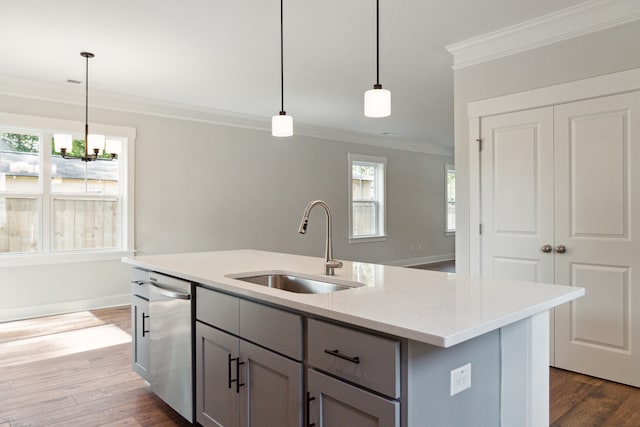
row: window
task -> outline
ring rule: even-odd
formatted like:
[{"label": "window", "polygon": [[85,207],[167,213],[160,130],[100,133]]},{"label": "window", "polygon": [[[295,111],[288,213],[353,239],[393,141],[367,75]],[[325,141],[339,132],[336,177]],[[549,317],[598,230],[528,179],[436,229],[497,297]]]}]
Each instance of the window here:
[{"label": "window", "polygon": [[131,183],[129,177],[131,147],[135,133],[135,129],[95,125],[92,130],[105,134],[109,145],[120,147],[118,158],[111,161],[84,162],[77,159],[64,159],[55,151],[54,134],[65,132],[73,135],[73,149],[69,154],[73,155],[84,154],[84,135],[73,134],[84,127],[82,123],[0,113],[0,263],[4,263],[10,257],[14,262],[17,256],[22,260],[38,258],[42,263],[47,256],[56,256],[56,262],[63,261],[64,254],[74,253],[72,261],[79,261],[78,254],[114,253],[132,249],[132,227],[133,202],[127,196]]},{"label": "window", "polygon": [[385,178],[386,158],[353,154],[349,154],[349,175],[350,179],[349,196],[350,242],[378,240],[386,238],[385,221]]},{"label": "window", "polygon": [[456,229],[456,208],[455,185],[455,180],[456,174],[454,165],[447,164],[445,167],[445,183],[446,189],[445,193],[446,201],[445,199],[446,231],[449,234],[455,233]]}]

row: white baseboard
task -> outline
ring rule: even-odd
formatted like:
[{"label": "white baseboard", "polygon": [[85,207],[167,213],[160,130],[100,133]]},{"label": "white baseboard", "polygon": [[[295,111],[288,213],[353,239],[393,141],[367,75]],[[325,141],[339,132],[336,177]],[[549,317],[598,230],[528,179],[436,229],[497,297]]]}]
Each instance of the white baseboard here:
[{"label": "white baseboard", "polygon": [[131,303],[131,294],[124,294],[99,298],[83,300],[68,301],[49,304],[12,308],[0,309],[0,322],[4,322],[39,317],[62,314],[67,313],[94,309],[127,305]]},{"label": "white baseboard", "polygon": [[455,254],[451,253],[452,254],[446,254],[424,257],[399,260],[384,263],[385,265],[407,267],[419,265],[428,264],[447,261],[451,261],[455,259]]}]

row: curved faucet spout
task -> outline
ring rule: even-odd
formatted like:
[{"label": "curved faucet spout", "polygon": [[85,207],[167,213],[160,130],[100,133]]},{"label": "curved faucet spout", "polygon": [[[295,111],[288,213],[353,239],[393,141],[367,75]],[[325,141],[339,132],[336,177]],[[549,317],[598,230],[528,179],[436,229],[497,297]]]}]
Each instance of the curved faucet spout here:
[{"label": "curved faucet spout", "polygon": [[334,275],[334,268],[342,268],[342,262],[333,259],[332,240],[332,216],[328,205],[323,200],[314,200],[309,203],[305,209],[302,218],[298,231],[301,234],[306,234],[308,223],[308,218],[312,209],[317,205],[319,205],[324,209],[326,216],[326,235],[325,258],[325,275]]}]

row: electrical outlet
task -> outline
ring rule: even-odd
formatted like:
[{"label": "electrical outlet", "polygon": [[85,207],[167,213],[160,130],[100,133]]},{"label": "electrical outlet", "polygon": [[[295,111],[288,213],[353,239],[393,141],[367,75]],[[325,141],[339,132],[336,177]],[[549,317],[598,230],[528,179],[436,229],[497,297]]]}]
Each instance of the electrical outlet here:
[{"label": "electrical outlet", "polygon": [[458,393],[471,387],[471,364],[469,363],[450,372],[450,397]]}]

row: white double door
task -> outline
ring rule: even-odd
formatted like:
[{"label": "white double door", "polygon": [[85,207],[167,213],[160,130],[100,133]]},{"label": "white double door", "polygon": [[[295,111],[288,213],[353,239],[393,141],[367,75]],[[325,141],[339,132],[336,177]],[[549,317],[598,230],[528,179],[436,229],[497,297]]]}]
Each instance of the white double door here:
[{"label": "white double door", "polygon": [[640,91],[624,94],[484,118],[480,122],[483,147],[480,155],[481,171],[482,275],[585,287],[587,293],[584,297],[555,309],[551,324],[551,361],[554,366],[640,387],[640,275],[640,229]]}]

